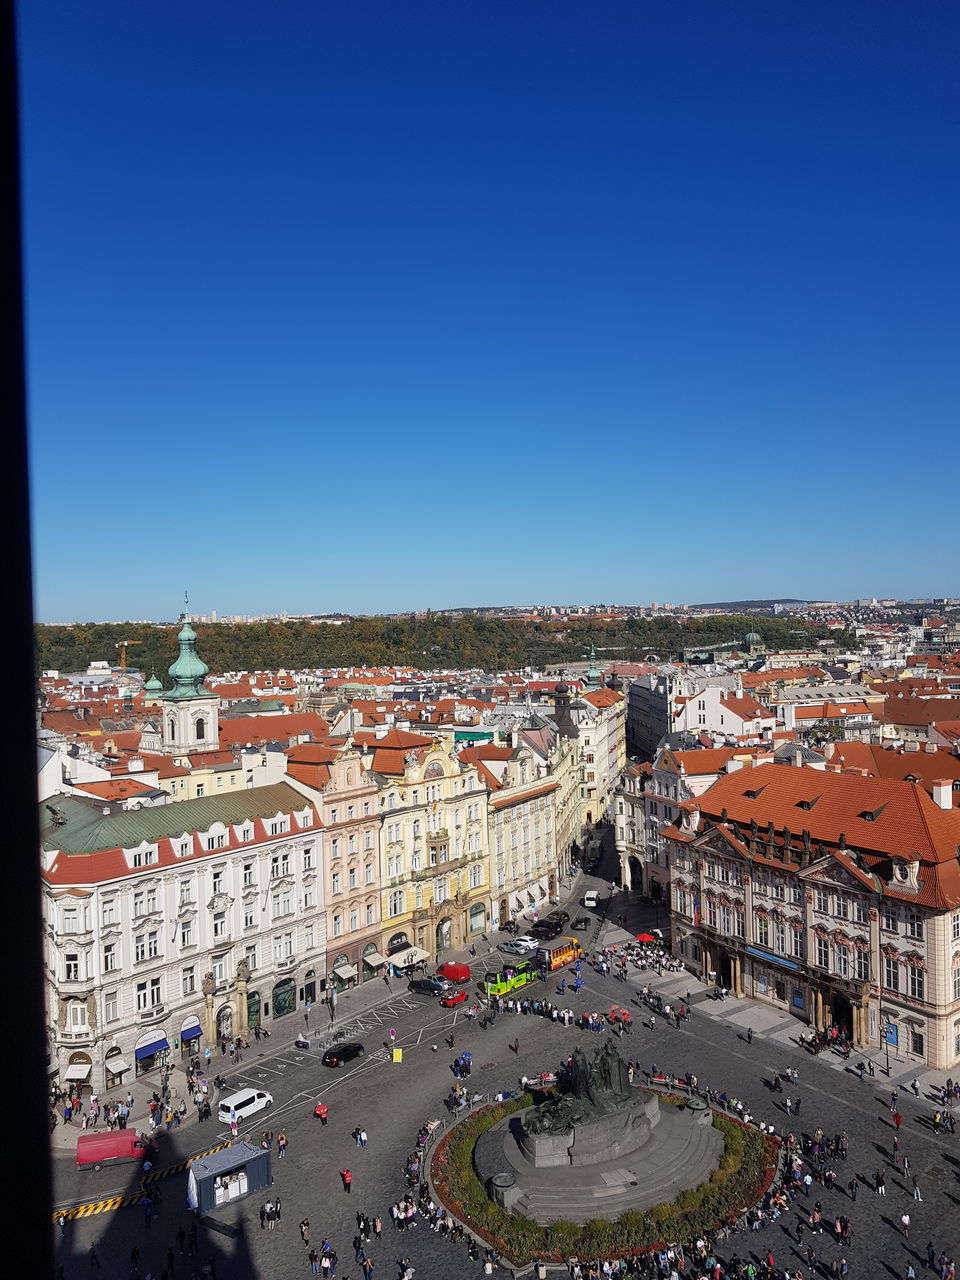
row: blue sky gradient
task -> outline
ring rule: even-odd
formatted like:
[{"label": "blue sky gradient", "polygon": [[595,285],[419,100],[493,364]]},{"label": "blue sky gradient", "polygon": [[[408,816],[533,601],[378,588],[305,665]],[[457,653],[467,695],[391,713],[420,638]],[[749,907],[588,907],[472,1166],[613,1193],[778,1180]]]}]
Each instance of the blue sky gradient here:
[{"label": "blue sky gradient", "polygon": [[185,585],[198,612],[381,611],[492,602],[702,600],[765,596],[960,595],[955,532],[960,399],[958,85],[960,7],[944,3],[568,3],[561,0],[325,4],[242,0],[46,0],[20,6],[28,346],[38,616],[44,620],[173,616]]}]

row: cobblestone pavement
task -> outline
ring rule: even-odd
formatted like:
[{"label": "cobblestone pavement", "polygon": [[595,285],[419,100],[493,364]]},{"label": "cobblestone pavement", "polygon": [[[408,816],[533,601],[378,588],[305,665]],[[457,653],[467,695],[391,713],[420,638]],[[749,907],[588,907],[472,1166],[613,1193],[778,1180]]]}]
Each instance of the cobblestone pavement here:
[{"label": "cobblestone pavement", "polygon": [[[358,1209],[384,1218],[384,1236],[369,1245],[376,1280],[398,1275],[397,1258],[411,1256],[418,1280],[454,1280],[483,1273],[464,1250],[424,1228],[400,1235],[390,1226],[389,1205],[403,1192],[402,1163],[421,1121],[445,1115],[443,1100],[453,1082],[450,1060],[465,1048],[474,1054],[473,1088],[486,1092],[515,1085],[518,1075],[549,1068],[580,1043],[602,1039],[529,1016],[501,1017],[488,1032],[425,1000],[399,997],[394,990],[389,1014],[360,1010],[351,1016],[364,1024],[365,1058],[338,1073],[274,1043],[230,1075],[231,1082],[267,1082],[277,1101],[268,1126],[289,1136],[289,1155],[272,1166],[283,1215],[276,1231],[261,1230],[257,1211],[263,1195],[236,1202],[200,1225],[197,1256],[180,1255],[175,1233],[194,1221],[183,1207],[184,1176],[163,1182],[163,1202],[149,1229],[139,1208],[66,1223],[57,1255],[67,1279],[95,1274],[87,1253],[96,1241],[102,1276],[130,1277],[132,1247],[140,1248],[139,1273],[187,1280],[209,1261],[220,1280],[246,1276],[284,1277],[311,1274],[297,1224],[309,1218],[312,1244],[330,1238],[339,1253],[339,1280],[360,1280],[352,1249]],[[920,1100],[900,1086],[901,1148],[920,1180],[922,1203],[892,1162],[891,1082],[878,1075],[861,1083],[848,1064],[833,1056],[812,1057],[797,1044],[801,1025],[740,1001],[714,1002],[689,975],[635,974],[627,985],[591,973],[579,998],[567,993],[563,1002],[582,1011],[604,1011],[613,1003],[624,1004],[646,980],[669,1001],[691,992],[694,1014],[678,1031],[660,1018],[652,1031],[639,1027],[618,1046],[625,1057],[680,1073],[693,1070],[702,1084],[740,1096],[757,1118],[785,1128],[849,1132],[849,1159],[837,1165],[838,1189],[817,1191],[826,1217],[844,1213],[854,1222],[853,1242],[841,1249],[824,1234],[813,1241],[824,1276],[832,1260],[846,1257],[852,1278],[891,1275],[902,1280],[910,1261],[919,1274],[925,1266],[927,1241],[960,1260],[960,1166],[955,1139],[931,1132],[930,1077],[923,1077]],[[809,1269],[806,1256],[809,1234],[796,1245],[796,1211],[759,1232],[737,1235],[724,1243],[727,1255],[763,1257],[772,1248],[779,1267]],[[773,1072],[789,1067],[800,1072],[801,1120],[789,1120],[769,1086]],[[176,1136],[184,1151],[209,1146],[220,1131],[191,1122]],[[330,1104],[330,1123],[322,1128],[311,1113],[320,1095]],[[59,1186],[76,1187],[66,1153],[58,1159]],[[874,1196],[870,1183],[877,1167],[886,1169],[886,1197]],[[358,1123],[367,1127],[369,1146],[359,1150],[349,1135]],[[354,1172],[352,1195],[344,1195],[338,1171],[346,1166]],[[395,1065],[388,1051],[392,1027],[404,1061]],[[910,1239],[904,1239],[899,1217],[907,1210],[911,1218]],[[854,1203],[844,1186],[857,1177],[859,1193]],[[516,1059],[507,1047],[516,1037],[521,1045]],[[631,925],[640,921],[644,908],[633,907]],[[609,927],[605,941],[624,935]]]}]

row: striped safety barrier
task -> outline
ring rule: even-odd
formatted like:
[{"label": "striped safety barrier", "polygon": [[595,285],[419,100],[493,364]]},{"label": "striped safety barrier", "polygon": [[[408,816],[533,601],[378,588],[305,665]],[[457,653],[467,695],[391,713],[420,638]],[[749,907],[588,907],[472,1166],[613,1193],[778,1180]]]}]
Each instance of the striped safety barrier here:
[{"label": "striped safety barrier", "polygon": [[56,1210],[52,1215],[52,1219],[55,1224],[115,1210],[120,1208],[143,1203],[148,1194],[151,1185],[172,1175],[186,1171],[193,1162],[216,1152],[232,1146],[232,1141],[228,1141],[192,1155],[184,1160],[158,1170],[149,1172],[143,1177],[141,1190],[134,1192],[111,1197],[106,1197],[99,1200]]}]

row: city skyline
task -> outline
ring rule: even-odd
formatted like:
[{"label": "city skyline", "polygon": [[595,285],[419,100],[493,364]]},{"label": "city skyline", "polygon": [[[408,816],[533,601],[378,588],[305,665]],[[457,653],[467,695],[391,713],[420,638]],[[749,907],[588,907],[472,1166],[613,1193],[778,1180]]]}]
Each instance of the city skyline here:
[{"label": "city skyline", "polygon": [[19,9],[36,608],[43,621],[146,615],[183,592],[223,614],[408,611],[474,600],[542,600],[922,597],[960,594],[950,562],[958,391],[956,340],[957,105],[953,77],[960,23],[956,10],[895,6],[711,6],[492,4],[477,13],[433,3],[352,6],[348,13],[289,2],[270,12],[222,3],[136,7],[108,1],[87,12],[62,2]]}]

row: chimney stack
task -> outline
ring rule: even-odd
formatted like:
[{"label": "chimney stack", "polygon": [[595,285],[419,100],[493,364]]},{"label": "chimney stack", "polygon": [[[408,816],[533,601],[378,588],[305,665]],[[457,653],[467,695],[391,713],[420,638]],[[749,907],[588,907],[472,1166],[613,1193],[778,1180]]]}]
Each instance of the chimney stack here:
[{"label": "chimney stack", "polygon": [[953,789],[952,780],[946,779],[934,780],[932,784],[932,792],[934,803],[943,810],[951,810],[953,806],[953,799],[952,801]]}]

